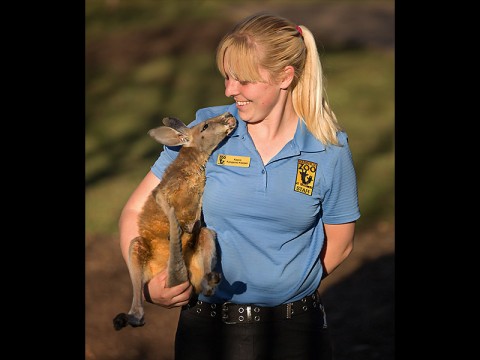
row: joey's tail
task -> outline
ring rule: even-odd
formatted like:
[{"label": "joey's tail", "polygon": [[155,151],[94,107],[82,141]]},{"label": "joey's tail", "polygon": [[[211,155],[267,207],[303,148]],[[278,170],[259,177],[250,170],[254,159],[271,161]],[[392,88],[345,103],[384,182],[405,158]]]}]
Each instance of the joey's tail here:
[{"label": "joey's tail", "polygon": [[183,257],[181,237],[183,232],[177,218],[173,207],[169,207],[166,211],[170,226],[170,242],[169,247],[170,251],[168,263],[167,267],[168,271],[167,286],[170,287],[180,284],[188,280],[188,271]]}]

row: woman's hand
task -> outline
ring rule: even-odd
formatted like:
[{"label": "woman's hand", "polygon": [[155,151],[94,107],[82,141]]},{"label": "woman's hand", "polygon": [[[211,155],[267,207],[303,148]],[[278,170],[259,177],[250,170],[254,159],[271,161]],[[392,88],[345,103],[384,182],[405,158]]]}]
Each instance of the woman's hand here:
[{"label": "woman's hand", "polygon": [[183,283],[169,288],[166,286],[167,274],[167,270],[164,270],[152,278],[147,285],[152,302],[157,305],[167,308],[172,308],[187,305],[192,294],[193,288],[189,280]]}]

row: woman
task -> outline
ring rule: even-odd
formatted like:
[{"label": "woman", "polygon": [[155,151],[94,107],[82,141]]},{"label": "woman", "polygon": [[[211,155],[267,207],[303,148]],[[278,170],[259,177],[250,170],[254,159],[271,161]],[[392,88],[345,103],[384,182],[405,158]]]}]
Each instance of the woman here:
[{"label": "woman", "polygon": [[[175,339],[175,359],[242,359],[332,359],[332,351],[324,309],[318,291],[321,280],[337,268],[352,252],[356,219],[360,217],[355,172],[346,134],[341,128],[326,98],[321,64],[313,35],[305,26],[299,26],[284,18],[267,14],[256,14],[245,19],[224,36],[217,49],[217,66],[225,81],[225,95],[233,100],[232,104],[200,109],[191,125],[228,111],[236,117],[238,125],[227,141],[214,151],[206,167],[207,178],[203,201],[203,219],[206,226],[217,232],[217,269],[223,277],[213,296],[193,295],[189,282],[170,288],[165,287],[166,272],[159,274],[146,285],[144,293],[146,300],[166,308],[182,307]],[[129,243],[138,233],[136,219],[148,195],[159,182],[165,168],[177,154],[178,148],[166,148],[126,203],[119,221],[122,254],[127,261]],[[216,162],[220,155],[224,159],[223,165]]]}]

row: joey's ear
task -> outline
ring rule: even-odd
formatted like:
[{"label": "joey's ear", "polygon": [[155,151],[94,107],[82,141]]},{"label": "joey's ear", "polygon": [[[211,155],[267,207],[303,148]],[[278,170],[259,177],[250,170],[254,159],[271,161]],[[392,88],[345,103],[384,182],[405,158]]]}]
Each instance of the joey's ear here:
[{"label": "joey's ear", "polygon": [[164,125],[172,128],[178,131],[183,133],[186,128],[187,130],[187,126],[180,120],[176,118],[172,117],[164,117],[162,121]]},{"label": "joey's ear", "polygon": [[186,132],[181,132],[167,126],[162,126],[157,128],[149,130],[148,134],[158,142],[168,146],[173,146],[184,145],[190,142],[190,137],[188,133],[188,127]]},{"label": "joey's ear", "polygon": [[294,69],[293,67],[289,65],[284,68],[281,79],[280,86],[283,89],[287,89],[290,85],[291,84],[294,77]]}]

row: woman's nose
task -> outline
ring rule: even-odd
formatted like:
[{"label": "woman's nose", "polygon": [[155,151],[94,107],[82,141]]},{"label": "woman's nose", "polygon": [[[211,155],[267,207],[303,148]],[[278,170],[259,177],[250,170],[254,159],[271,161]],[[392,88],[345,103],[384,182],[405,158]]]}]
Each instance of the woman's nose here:
[{"label": "woman's nose", "polygon": [[235,80],[229,79],[230,80],[225,80],[225,95],[228,97],[232,97],[236,95],[238,95],[238,88],[239,82]]}]

